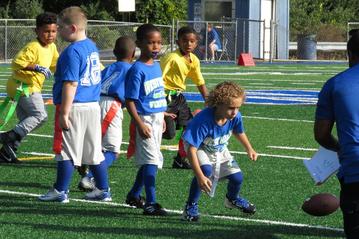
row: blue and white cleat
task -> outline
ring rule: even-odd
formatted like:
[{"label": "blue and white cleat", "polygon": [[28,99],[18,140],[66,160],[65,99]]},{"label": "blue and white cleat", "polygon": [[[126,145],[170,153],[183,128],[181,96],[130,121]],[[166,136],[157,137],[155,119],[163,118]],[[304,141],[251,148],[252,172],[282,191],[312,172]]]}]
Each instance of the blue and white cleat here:
[{"label": "blue and white cleat", "polygon": [[182,216],[183,220],[190,221],[194,221],[194,222],[199,220],[200,214],[198,208],[198,204],[196,203],[186,203],[185,207],[183,211]]},{"label": "blue and white cleat", "polygon": [[247,214],[253,214],[256,212],[256,208],[255,205],[246,200],[246,199],[238,197],[236,199],[232,200],[228,199],[227,195],[226,195],[224,203],[224,206],[227,208],[234,209],[238,209],[244,213]]},{"label": "blue and white cleat", "polygon": [[68,195],[69,191],[59,191],[54,188],[51,188],[46,194],[39,196],[38,200],[39,199],[41,201],[49,201],[64,203],[68,203],[69,201]]},{"label": "blue and white cleat", "polygon": [[101,190],[97,188],[95,188],[92,192],[86,193],[85,198],[85,199],[95,201],[104,201],[108,202],[112,201],[111,192],[110,194],[110,189],[106,190]]}]

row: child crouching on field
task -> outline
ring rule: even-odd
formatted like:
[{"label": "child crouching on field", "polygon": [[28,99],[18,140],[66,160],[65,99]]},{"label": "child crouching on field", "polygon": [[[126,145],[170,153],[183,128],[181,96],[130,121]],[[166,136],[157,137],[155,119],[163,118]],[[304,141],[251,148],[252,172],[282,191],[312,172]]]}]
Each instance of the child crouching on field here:
[{"label": "child crouching on field", "polygon": [[187,154],[195,175],[191,183],[189,196],[183,212],[183,219],[190,221],[197,221],[199,217],[198,202],[202,191],[207,193],[213,197],[217,182],[221,179],[228,179],[227,193],[225,197],[224,205],[228,208],[236,208],[247,214],[253,214],[256,210],[255,206],[245,199],[239,196],[240,189],[243,178],[241,170],[236,162],[231,155],[227,147],[232,132],[238,141],[239,140],[244,147],[250,159],[256,161],[258,155],[252,147],[244,131],[242,119],[239,109],[245,98],[245,93],[243,89],[235,83],[229,82],[224,82],[219,84],[211,91],[207,100],[208,108],[204,109],[193,118],[188,125],[182,137],[188,149]]}]

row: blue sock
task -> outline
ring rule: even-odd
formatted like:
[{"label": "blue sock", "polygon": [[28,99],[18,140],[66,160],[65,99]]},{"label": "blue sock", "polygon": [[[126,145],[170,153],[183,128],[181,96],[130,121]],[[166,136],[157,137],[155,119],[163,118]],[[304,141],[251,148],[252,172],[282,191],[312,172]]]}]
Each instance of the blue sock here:
[{"label": "blue sock", "polygon": [[138,171],[137,173],[135,182],[129,193],[132,196],[136,198],[139,198],[143,187],[144,186],[144,182],[143,171],[144,166],[141,166]]},{"label": "blue sock", "polygon": [[237,199],[243,179],[243,175],[242,172],[238,172],[227,176],[228,181],[227,190],[227,196],[229,200],[233,200]]},{"label": "blue sock", "polygon": [[146,196],[146,203],[147,205],[156,203],[156,194],[155,181],[158,167],[155,165],[147,164],[143,166],[143,175],[145,188]]},{"label": "blue sock", "polygon": [[107,166],[105,161],[103,161],[98,165],[91,165],[89,166],[94,176],[96,187],[101,190],[108,190],[109,186],[108,181],[108,177]]},{"label": "blue sock", "polygon": [[[201,190],[198,184],[197,179],[198,178],[194,177],[191,184],[189,196],[187,201],[189,204],[198,202],[201,195]],[[200,167],[204,175],[207,177],[211,176],[212,172],[212,166],[210,165],[204,165]]]},{"label": "blue sock", "polygon": [[56,181],[54,185],[54,188],[59,191],[67,191],[69,187],[72,177],[74,170],[74,166],[72,161],[70,160],[66,160],[62,161],[57,161],[57,176]]},{"label": "blue sock", "polygon": [[[111,151],[105,151],[107,152],[103,152],[105,158],[104,162],[105,161],[107,168],[109,168],[113,163],[116,159],[116,153]],[[90,178],[94,177],[93,176],[93,174],[91,170],[90,169],[86,176]]]}]

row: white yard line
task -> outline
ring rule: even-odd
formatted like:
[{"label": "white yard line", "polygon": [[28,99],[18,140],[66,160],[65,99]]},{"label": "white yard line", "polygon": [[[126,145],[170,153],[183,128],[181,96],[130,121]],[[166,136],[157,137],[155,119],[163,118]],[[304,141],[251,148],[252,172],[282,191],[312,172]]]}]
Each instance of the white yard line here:
[{"label": "white yard line", "polygon": [[262,117],[258,116],[242,116],[243,118],[256,119],[264,120],[279,121],[296,122],[310,123],[314,123],[314,121],[310,120],[301,120],[295,119],[279,118]]},{"label": "white yard line", "polygon": [[[254,219],[246,218],[231,216],[225,216],[205,214],[201,214],[202,217],[206,217],[226,220],[235,221],[242,221],[258,223],[264,224],[275,225],[294,227],[313,229],[320,229],[324,230],[341,232],[344,230],[340,228],[327,227],[319,225],[314,225],[294,223],[281,221],[276,221],[260,219]],[[132,208],[125,204],[110,202],[92,201],[81,199],[73,199],[69,199],[72,201],[91,204],[98,204],[116,206],[128,208]],[[12,195],[16,195],[32,197],[38,197],[41,195],[31,193],[21,192],[6,190],[1,190],[0,188],[0,193]],[[165,209],[169,212],[176,214],[182,214],[181,210]]]},{"label": "white yard line", "polygon": [[267,148],[282,149],[294,150],[305,151],[316,151],[319,149],[315,148],[307,148],[297,147],[281,146],[267,146]]}]

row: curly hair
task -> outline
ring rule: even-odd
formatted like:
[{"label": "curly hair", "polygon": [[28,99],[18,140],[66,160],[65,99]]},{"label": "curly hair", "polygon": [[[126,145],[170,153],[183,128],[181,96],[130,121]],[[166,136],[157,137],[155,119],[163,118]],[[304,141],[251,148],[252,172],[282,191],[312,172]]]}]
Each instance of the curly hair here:
[{"label": "curly hair", "polygon": [[214,89],[210,92],[208,97],[206,101],[209,107],[215,107],[219,105],[226,104],[230,104],[232,99],[235,98],[241,98],[245,99],[245,93],[244,89],[234,82],[226,81],[216,85]]}]

